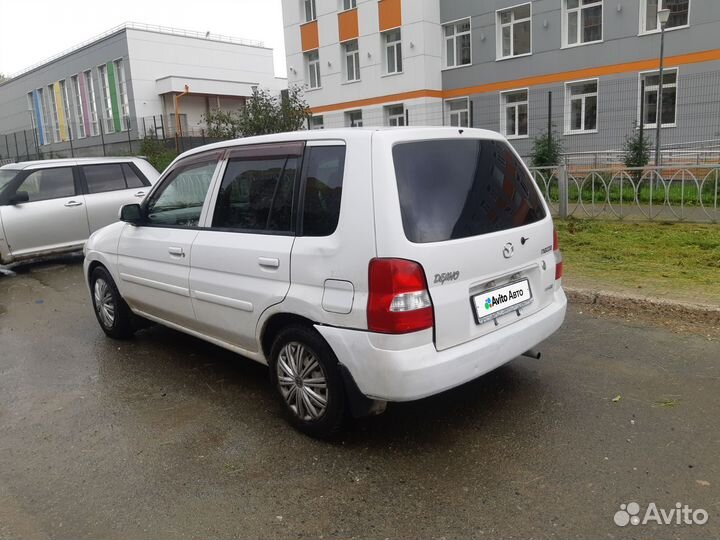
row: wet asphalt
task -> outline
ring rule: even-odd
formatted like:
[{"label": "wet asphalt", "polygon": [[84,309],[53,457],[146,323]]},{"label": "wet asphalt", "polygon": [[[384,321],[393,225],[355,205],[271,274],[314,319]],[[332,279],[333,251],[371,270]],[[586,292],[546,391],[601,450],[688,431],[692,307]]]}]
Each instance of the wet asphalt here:
[{"label": "wet asphalt", "polygon": [[[266,368],[201,341],[161,327],[147,329],[128,342],[111,341],[103,335],[92,314],[78,259],[19,268],[15,276],[0,275],[0,538],[121,539],[236,538],[720,538],[720,344],[703,337],[592,317],[571,306],[564,328],[541,346],[543,360],[522,358],[460,388],[415,403],[391,404],[383,416],[355,422],[335,443],[314,441],[290,429],[268,385]],[[677,501],[709,512],[706,525],[615,525],[612,518],[622,504],[632,502],[671,510]]]}]

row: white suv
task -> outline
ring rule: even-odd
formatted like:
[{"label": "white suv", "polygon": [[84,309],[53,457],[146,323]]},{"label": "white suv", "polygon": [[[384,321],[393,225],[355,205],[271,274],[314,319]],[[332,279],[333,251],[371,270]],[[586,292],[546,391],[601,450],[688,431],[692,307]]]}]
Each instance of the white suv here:
[{"label": "white suv", "polygon": [[356,416],[381,412],[388,401],[416,400],[461,385],[531,350],[561,326],[567,306],[561,284],[562,264],[548,208],[524,164],[503,137],[490,131],[449,128],[324,130],[256,137],[216,144],[184,153],[169,167],[143,203],[123,206],[120,222],[96,232],[86,244],[85,270],[97,318],[106,335],[119,338],[131,335],[141,317],[180,330],[269,365],[272,381],[293,424],[305,433],[323,437],[339,429],[347,411]]},{"label": "white suv", "polygon": [[80,250],[91,233],[117,220],[119,207],[134,201],[141,201],[160,175],[147,160],[132,157],[56,159],[8,164],[0,168],[0,264],[10,264]]}]

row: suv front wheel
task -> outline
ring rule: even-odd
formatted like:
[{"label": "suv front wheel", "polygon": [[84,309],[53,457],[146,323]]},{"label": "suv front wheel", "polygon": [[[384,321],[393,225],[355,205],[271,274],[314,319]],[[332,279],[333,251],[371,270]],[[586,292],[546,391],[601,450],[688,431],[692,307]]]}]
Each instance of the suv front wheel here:
[{"label": "suv front wheel", "polygon": [[132,336],[135,330],[132,313],[120,294],[111,276],[105,268],[98,266],[92,272],[90,277],[91,297],[96,317],[103,331],[109,336],[116,339],[123,339]]},{"label": "suv front wheel", "polygon": [[330,437],[340,429],[345,418],[345,393],[337,359],[329,346],[315,330],[301,326],[291,326],[281,331],[276,338],[271,349],[270,362],[271,379],[289,417],[291,423],[300,431],[314,437],[323,438]]}]

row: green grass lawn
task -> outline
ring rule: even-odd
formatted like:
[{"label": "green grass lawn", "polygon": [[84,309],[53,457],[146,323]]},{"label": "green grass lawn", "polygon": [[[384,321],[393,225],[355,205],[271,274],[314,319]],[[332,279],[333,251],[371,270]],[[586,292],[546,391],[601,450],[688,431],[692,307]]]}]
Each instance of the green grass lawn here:
[{"label": "green grass lawn", "polygon": [[564,272],[567,284],[632,292],[643,295],[665,297],[692,302],[720,304],[720,225],[713,224],[665,223],[637,223],[570,219],[556,221],[562,251],[564,255]]},{"label": "green grass lawn", "polygon": [[[577,186],[573,181],[569,184],[568,199],[571,204],[576,203],[581,197],[583,203],[604,204],[607,199],[614,204],[633,204],[635,200],[635,189],[628,179],[624,179],[622,186],[618,180],[611,183],[607,178],[608,192],[599,180],[595,180],[594,191],[591,181],[586,182],[580,194]],[[683,186],[680,182],[672,182],[667,191],[667,198],[670,204],[674,206],[684,205],[690,207],[698,207],[702,204],[707,208],[714,208],[715,204],[720,204],[720,180],[716,183],[713,179],[702,186],[687,181]],[[666,195],[666,189],[661,183],[651,189],[649,180],[644,180],[637,191],[638,201],[641,204],[661,205],[665,203]],[[558,183],[554,182],[549,186],[548,195],[551,201],[556,203],[559,199]]]}]

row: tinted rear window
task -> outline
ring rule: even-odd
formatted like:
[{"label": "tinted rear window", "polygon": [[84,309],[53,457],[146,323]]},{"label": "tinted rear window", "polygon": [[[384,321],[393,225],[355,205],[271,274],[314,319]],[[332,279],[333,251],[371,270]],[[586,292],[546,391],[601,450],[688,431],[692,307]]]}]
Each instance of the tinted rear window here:
[{"label": "tinted rear window", "polygon": [[541,220],[545,217],[545,212],[537,189],[519,161],[505,142],[471,139],[446,139],[396,144],[393,153],[404,231],[409,241],[416,243],[438,242],[474,236],[521,226]]}]

